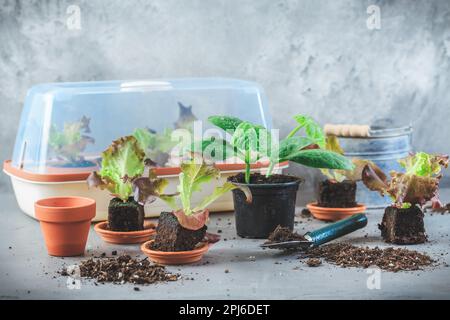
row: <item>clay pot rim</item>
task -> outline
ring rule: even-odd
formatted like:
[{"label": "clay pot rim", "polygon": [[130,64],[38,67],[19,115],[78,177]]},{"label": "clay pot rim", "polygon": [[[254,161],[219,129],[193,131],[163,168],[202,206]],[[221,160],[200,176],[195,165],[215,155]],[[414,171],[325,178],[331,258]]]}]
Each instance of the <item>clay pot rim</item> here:
[{"label": "clay pot rim", "polygon": [[94,227],[94,230],[98,233],[102,235],[105,235],[119,237],[140,237],[144,236],[148,234],[152,234],[156,232],[156,224],[152,222],[145,224],[144,222],[144,230],[134,231],[114,231],[106,229],[107,221],[101,221],[103,222],[96,223]]},{"label": "clay pot rim", "polygon": [[188,251],[173,251],[173,252],[153,250],[148,248],[147,246],[153,242],[154,242],[154,240],[150,240],[145,242],[141,245],[141,249],[145,254],[149,255],[167,257],[178,257],[191,256],[205,253],[209,248],[212,244],[204,241],[200,242],[201,246],[192,250]]},{"label": "clay pot rim", "polygon": [[[63,210],[80,209],[90,207],[96,203],[94,199],[89,198],[85,197],[71,196],[61,196],[59,197],[52,197],[40,199],[35,202],[35,206],[41,209],[50,210]],[[79,202],[79,205],[53,205],[50,203],[55,201],[65,203],[63,202],[67,200],[73,201],[74,200]]]},{"label": "clay pot rim", "polygon": [[39,221],[57,223],[71,223],[93,219],[96,213],[96,201],[93,199],[85,197],[69,196],[64,196],[60,197],[50,197],[37,200],[34,204],[35,216]]},{"label": "clay pot rim", "polygon": [[330,212],[349,213],[355,211],[364,211],[368,208],[363,204],[357,204],[357,205],[353,207],[343,208],[323,207],[318,206],[317,202],[312,202],[307,204],[307,207],[310,211],[314,211],[323,213]]}]

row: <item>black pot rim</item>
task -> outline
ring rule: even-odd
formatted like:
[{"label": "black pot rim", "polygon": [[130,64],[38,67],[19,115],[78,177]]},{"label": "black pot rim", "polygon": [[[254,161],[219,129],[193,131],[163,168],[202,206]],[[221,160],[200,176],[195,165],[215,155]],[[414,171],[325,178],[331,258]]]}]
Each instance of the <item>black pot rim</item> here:
[{"label": "black pot rim", "polygon": [[305,181],[304,179],[299,177],[289,176],[290,177],[295,178],[295,180],[294,181],[279,183],[258,184],[254,184],[250,183],[251,184],[243,183],[233,182],[229,181],[234,185],[239,186],[243,186],[251,188],[267,189],[272,188],[288,187],[291,186],[299,185]]}]

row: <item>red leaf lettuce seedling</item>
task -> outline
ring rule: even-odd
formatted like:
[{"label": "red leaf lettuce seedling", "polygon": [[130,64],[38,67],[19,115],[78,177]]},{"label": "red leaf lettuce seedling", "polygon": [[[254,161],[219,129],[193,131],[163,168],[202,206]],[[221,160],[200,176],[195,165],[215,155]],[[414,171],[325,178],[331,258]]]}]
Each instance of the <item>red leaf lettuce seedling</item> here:
[{"label": "red leaf lettuce seedling", "polygon": [[431,201],[434,208],[438,208],[442,206],[439,200],[438,189],[441,176],[440,172],[442,167],[448,167],[449,159],[448,155],[433,155],[422,152],[417,152],[398,162],[405,169],[404,173],[393,171],[390,173],[391,179],[387,179],[386,175],[381,172],[375,172],[370,166],[366,166],[362,173],[362,179],[365,185],[371,190],[378,191],[383,195],[388,194],[393,200],[395,207],[402,208],[408,208],[416,204],[423,206],[426,202]]}]

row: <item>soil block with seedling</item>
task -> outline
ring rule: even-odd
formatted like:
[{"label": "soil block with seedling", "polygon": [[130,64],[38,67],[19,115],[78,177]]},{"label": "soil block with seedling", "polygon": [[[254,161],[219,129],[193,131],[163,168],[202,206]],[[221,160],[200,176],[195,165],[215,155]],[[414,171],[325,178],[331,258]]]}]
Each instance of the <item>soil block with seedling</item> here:
[{"label": "soil block with seedling", "polygon": [[440,173],[442,167],[447,167],[449,162],[449,157],[441,155],[432,155],[422,152],[417,152],[400,161],[400,165],[405,169],[405,172],[391,172],[391,177],[390,181],[382,172],[376,172],[369,166],[365,167],[362,174],[363,182],[370,190],[379,191],[382,195],[386,194],[390,195],[394,202],[392,205],[386,208],[382,221],[379,227],[382,236],[385,241],[389,243],[402,244],[415,244],[427,242],[427,237],[424,226],[424,216],[422,208],[427,202],[431,201],[433,207],[438,207],[442,206],[438,197],[439,182],[441,177]]},{"label": "soil block with seedling", "polygon": [[[343,169],[347,170],[352,168],[351,162],[340,154],[325,149],[325,137],[321,128],[314,120],[306,116],[299,115],[294,118],[299,123],[286,138],[275,144],[269,131],[262,126],[228,116],[213,116],[208,119],[211,123],[228,132],[233,131],[230,141],[215,139],[205,140],[199,145],[193,144],[195,152],[202,151],[204,157],[213,157],[217,159],[224,160],[234,157],[241,159],[245,164],[245,173],[229,178],[231,182],[241,187],[248,187],[253,195],[253,203],[246,203],[240,190],[233,191],[234,204],[236,215],[236,228],[239,236],[247,238],[266,238],[279,225],[292,229],[294,224],[295,206],[297,190],[300,182],[300,178],[283,175],[272,175],[274,167],[282,162],[290,161],[316,168]],[[250,174],[250,164],[265,158],[270,160],[266,175]],[[299,136],[295,134],[301,129],[305,130],[307,136]]]},{"label": "soil block with seedling", "polygon": [[183,227],[179,222],[177,216],[172,212],[162,212],[159,217],[155,241],[153,245],[153,249],[164,251],[186,251],[191,250],[200,242],[204,239],[206,233],[207,227],[206,225],[197,230],[191,230]]},{"label": "soil block with seedling", "polygon": [[[358,204],[356,200],[357,182],[361,180],[362,171],[367,164],[376,172],[382,171],[374,162],[368,160],[352,158],[353,170],[341,170],[321,169],[321,172],[328,178],[319,184],[317,204],[319,207],[332,208],[355,208]],[[328,135],[326,138],[326,144],[325,149],[331,151],[344,155],[344,151],[340,146],[338,138],[333,135]]]},{"label": "soil block with seedling", "polygon": [[160,195],[167,184],[166,179],[157,179],[152,170],[153,162],[149,160],[144,160],[144,152],[139,146],[136,138],[132,136],[126,136],[114,141],[109,148],[102,153],[102,166],[100,172],[93,172],[88,179],[88,183],[90,187],[94,186],[106,189],[115,197],[110,200],[108,211],[108,229],[112,231],[119,231],[126,232],[144,230],[144,208],[133,196],[133,183],[135,180],[142,179],[150,181],[152,188],[149,192],[153,195],[153,199]]},{"label": "soil block with seedling", "polygon": [[142,230],[144,226],[144,211],[143,207],[136,202],[132,197],[125,201],[119,198],[113,198],[110,202],[108,208],[108,224],[109,230],[116,231],[133,231]]},{"label": "soil block with seedling", "polygon": [[387,243],[406,244],[423,243],[427,241],[427,237],[424,225],[424,214],[420,207],[415,205],[408,208],[387,207],[383,216],[382,222],[379,226],[383,238]]}]

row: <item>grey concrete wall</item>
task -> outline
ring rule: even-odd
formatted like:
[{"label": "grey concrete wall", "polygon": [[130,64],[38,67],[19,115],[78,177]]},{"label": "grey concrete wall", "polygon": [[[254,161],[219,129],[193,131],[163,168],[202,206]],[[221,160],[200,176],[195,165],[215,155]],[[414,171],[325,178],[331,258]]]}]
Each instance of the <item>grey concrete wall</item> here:
[{"label": "grey concrete wall", "polygon": [[[431,152],[450,152],[450,128],[448,124],[450,113],[450,1],[305,0],[108,0],[83,1],[69,0],[0,0],[0,161],[10,157],[23,100],[27,89],[34,84],[43,82],[200,76],[217,76],[241,78],[259,82],[266,90],[272,109],[275,126],[284,129],[293,125],[291,115],[298,113],[310,114],[322,122],[369,122],[378,117],[390,116],[413,122],[415,129],[415,148]],[[69,30],[66,24],[68,16],[65,9],[73,3],[81,8],[81,30]],[[366,25],[368,5],[377,4],[381,10],[381,29],[370,30]],[[297,168],[292,171],[311,178],[315,171]],[[9,188],[9,181],[3,174],[0,178],[0,189]]]}]

